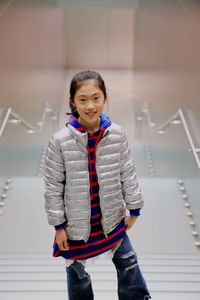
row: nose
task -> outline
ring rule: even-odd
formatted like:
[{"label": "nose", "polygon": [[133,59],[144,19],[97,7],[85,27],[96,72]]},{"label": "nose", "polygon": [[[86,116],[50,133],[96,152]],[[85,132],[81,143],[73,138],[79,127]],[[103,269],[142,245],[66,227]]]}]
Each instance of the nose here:
[{"label": "nose", "polygon": [[93,101],[88,101],[87,106],[87,110],[92,111],[95,107]]}]

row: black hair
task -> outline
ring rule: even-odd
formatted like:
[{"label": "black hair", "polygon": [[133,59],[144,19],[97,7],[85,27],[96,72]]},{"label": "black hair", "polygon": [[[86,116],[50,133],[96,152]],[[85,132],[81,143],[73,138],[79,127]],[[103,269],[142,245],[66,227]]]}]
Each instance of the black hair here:
[{"label": "black hair", "polygon": [[73,105],[75,95],[77,91],[80,87],[83,82],[87,80],[93,79],[96,80],[98,86],[101,91],[103,92],[105,99],[107,99],[107,94],[106,87],[104,81],[99,73],[95,71],[87,70],[86,71],[82,71],[74,75],[71,81],[70,88],[70,95],[69,104],[71,111],[71,113],[67,113],[67,115],[71,115],[72,114],[76,117],[77,117],[78,119],[79,115],[76,109]]}]

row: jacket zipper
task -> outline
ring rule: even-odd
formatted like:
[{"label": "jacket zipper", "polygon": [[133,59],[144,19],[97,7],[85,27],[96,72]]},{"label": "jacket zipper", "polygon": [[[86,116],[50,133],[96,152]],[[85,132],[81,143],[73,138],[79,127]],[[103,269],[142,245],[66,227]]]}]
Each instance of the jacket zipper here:
[{"label": "jacket zipper", "polygon": [[[104,211],[101,199],[101,193],[100,188],[101,184],[99,183],[99,192],[100,206],[102,214],[102,218],[101,220],[103,221],[101,221],[104,233],[104,234],[107,238],[109,236],[106,233],[106,232],[103,220],[104,220],[103,214],[104,216]],[[98,171],[97,170],[98,170],[97,163],[97,154],[99,146],[102,142],[103,138],[108,134],[108,130],[106,133],[97,145],[96,150],[96,170],[97,174],[98,180],[99,181]]]},{"label": "jacket zipper", "polygon": [[[95,154],[97,158],[97,148],[99,148],[99,144],[101,144],[103,139],[108,135],[109,131],[108,129],[103,136],[102,137],[102,138],[97,145],[96,148]],[[102,213],[102,219],[100,220],[103,220],[103,211],[101,203],[100,190],[100,184],[99,187],[99,192],[100,206]],[[91,229],[91,225],[89,224],[88,223],[89,229],[87,237],[87,242],[88,240],[90,235]],[[108,236],[105,232],[105,228],[103,222],[101,221],[104,233],[107,238]],[[97,170],[97,166],[95,162],[95,164],[96,171],[98,174]],[[91,210],[90,208],[90,213],[89,219],[90,221],[91,214]],[[90,183],[90,174],[89,176],[89,185]],[[90,201],[89,199],[88,205],[89,203],[89,208],[90,206]],[[98,179],[100,178],[97,175]],[[90,199],[90,197],[88,198]],[[90,195],[91,197],[91,194]]]}]

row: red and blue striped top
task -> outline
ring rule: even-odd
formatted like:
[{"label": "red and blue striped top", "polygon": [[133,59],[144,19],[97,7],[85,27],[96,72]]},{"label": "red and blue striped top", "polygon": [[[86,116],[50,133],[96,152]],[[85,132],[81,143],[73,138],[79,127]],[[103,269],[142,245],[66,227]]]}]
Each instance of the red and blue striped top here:
[{"label": "red and blue striped top", "polygon": [[[104,131],[107,127],[111,125],[109,117],[104,114],[100,114],[100,128],[94,134],[88,133],[88,141],[87,145],[88,155],[88,167],[90,180],[91,214],[90,221],[91,229],[88,241],[86,242],[82,240],[78,241],[68,240],[69,246],[69,250],[65,251],[61,251],[55,241],[53,247],[54,249],[53,254],[54,257],[61,256],[67,259],[74,260],[88,259],[103,253],[109,250],[117,244],[123,237],[125,230],[125,224],[124,217],[121,221],[108,235],[104,235],[103,228],[101,222],[102,215],[101,212],[99,194],[99,187],[97,174],[96,169],[96,148],[98,143],[101,139]],[[68,120],[67,124],[71,125],[81,132],[85,132],[85,130],[78,121],[76,117],[72,115]],[[130,214],[139,215],[139,210],[133,210]],[[57,229],[61,227],[65,227],[66,223],[54,227]]]}]

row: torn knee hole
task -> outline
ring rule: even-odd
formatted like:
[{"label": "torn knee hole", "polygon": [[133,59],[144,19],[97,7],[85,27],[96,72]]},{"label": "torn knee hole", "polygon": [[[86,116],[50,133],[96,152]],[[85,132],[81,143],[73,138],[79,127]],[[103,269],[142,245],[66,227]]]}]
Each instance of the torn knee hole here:
[{"label": "torn knee hole", "polygon": [[136,254],[132,251],[129,252],[121,256],[121,258],[125,259],[135,255]]},{"label": "torn knee hole", "polygon": [[133,264],[125,268],[125,271],[127,271],[136,267],[137,265],[137,263]]}]

